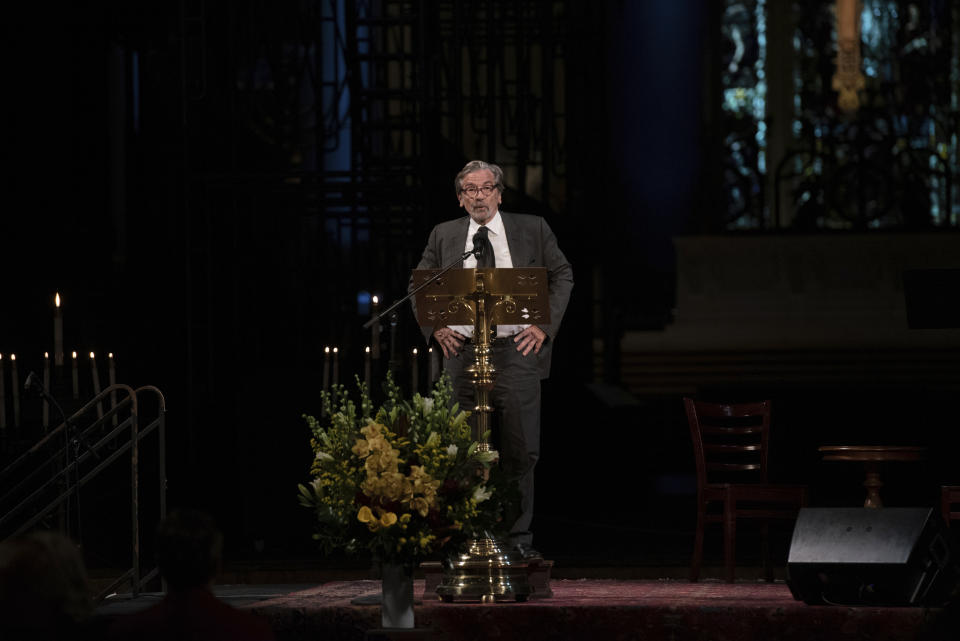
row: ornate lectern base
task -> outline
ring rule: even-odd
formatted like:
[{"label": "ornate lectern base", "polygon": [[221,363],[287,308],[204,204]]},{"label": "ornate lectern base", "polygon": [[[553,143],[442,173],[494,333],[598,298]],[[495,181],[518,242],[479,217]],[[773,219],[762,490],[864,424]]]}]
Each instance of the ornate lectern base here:
[{"label": "ornate lectern base", "polygon": [[446,602],[476,601],[487,602],[510,601],[521,601],[551,597],[550,577],[553,561],[538,559],[523,559],[514,552],[504,552],[493,539],[478,539],[472,543],[468,552],[457,557],[446,571],[440,562],[423,562],[420,566],[426,580],[422,599],[438,598]]}]

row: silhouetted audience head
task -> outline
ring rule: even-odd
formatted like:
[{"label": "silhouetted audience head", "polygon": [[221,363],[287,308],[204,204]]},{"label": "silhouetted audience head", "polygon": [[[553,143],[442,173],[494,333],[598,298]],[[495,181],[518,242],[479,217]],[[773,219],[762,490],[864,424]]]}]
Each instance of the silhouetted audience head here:
[{"label": "silhouetted audience head", "polygon": [[181,590],[190,588],[210,586],[219,571],[222,559],[223,537],[211,517],[200,511],[189,509],[178,509],[171,512],[159,525],[157,539],[157,561],[160,572],[172,590]]},{"label": "silhouetted audience head", "polygon": [[84,563],[77,548],[69,538],[56,532],[37,532],[21,538],[0,542],[0,637],[6,640],[19,639],[68,639],[76,636],[80,625],[90,617],[93,610]]},{"label": "silhouetted audience head", "polygon": [[157,560],[160,572],[167,582],[168,590],[163,599],[141,610],[119,618],[111,624],[107,632],[107,638],[116,641],[181,641],[185,639],[202,639],[206,641],[272,641],[274,636],[268,624],[263,618],[233,607],[217,598],[213,590],[213,580],[219,571],[222,556],[223,538],[210,516],[196,510],[178,509],[170,513],[160,524],[157,534]]}]

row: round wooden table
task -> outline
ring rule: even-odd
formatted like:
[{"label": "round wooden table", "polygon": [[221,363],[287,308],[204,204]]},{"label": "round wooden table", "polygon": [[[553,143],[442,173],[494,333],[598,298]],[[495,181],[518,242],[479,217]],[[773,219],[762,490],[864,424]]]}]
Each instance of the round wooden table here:
[{"label": "round wooden table", "polygon": [[858,445],[839,445],[837,446],[819,446],[824,461],[858,461],[863,463],[865,471],[865,479],[863,484],[867,492],[864,507],[873,508],[883,507],[879,492],[883,485],[880,475],[881,464],[888,461],[909,462],[918,462],[926,459],[927,448],[920,446]]}]

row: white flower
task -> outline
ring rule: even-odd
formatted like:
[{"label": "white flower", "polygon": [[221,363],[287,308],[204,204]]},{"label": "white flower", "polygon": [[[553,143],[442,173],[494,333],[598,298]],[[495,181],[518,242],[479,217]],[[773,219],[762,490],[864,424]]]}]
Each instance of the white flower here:
[{"label": "white flower", "polygon": [[458,451],[458,447],[454,442],[447,447],[447,455],[452,458],[456,456]]},{"label": "white flower", "polygon": [[428,414],[433,411],[434,400],[431,396],[423,399],[423,406],[424,414]]},{"label": "white flower", "polygon": [[322,461],[326,462],[334,460],[333,456],[323,451],[318,450],[316,455],[316,459]]},{"label": "white flower", "polygon": [[472,496],[472,500],[477,503],[480,503],[489,499],[492,495],[492,490],[487,490],[485,486],[477,486],[474,491]]},{"label": "white flower", "polygon": [[433,447],[437,445],[440,439],[440,435],[436,432],[431,432],[427,440],[425,445],[428,447]]},{"label": "white flower", "polygon": [[497,461],[499,456],[497,451],[485,451],[476,453],[475,457],[479,462],[484,463],[493,463]]}]

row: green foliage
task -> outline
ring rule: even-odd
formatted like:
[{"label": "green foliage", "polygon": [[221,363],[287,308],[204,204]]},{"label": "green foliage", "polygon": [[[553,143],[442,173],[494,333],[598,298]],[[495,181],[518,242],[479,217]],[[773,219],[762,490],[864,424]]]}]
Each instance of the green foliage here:
[{"label": "green foliage", "polygon": [[374,411],[366,386],[358,381],[359,405],[353,401],[342,385],[334,386],[330,393],[322,392],[323,422],[311,416],[305,416],[315,457],[310,470],[311,483],[299,485],[299,503],[315,512],[318,527],[314,537],[325,551],[344,549],[350,552],[368,550],[384,560],[407,561],[428,555],[468,538],[501,530],[505,512],[516,503],[516,494],[497,469],[494,453],[483,451],[471,437],[467,413],[452,403],[452,387],[445,373],[427,398],[415,393],[412,399],[404,399],[389,373],[385,385],[387,397],[382,407]]}]

